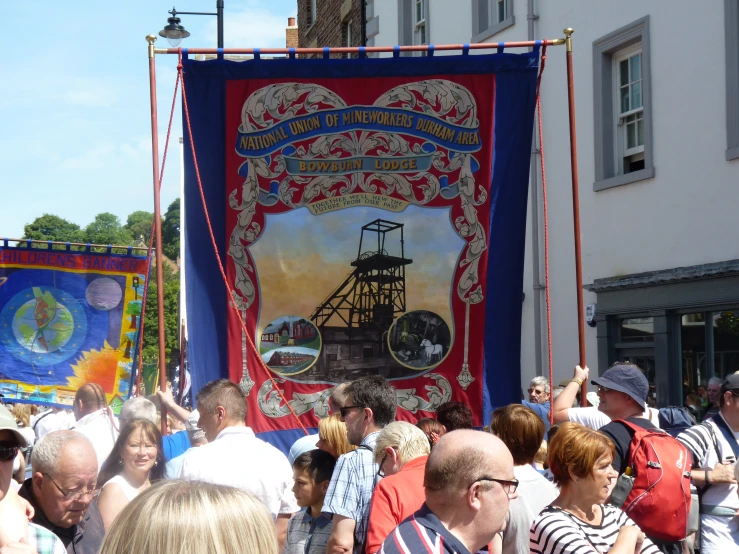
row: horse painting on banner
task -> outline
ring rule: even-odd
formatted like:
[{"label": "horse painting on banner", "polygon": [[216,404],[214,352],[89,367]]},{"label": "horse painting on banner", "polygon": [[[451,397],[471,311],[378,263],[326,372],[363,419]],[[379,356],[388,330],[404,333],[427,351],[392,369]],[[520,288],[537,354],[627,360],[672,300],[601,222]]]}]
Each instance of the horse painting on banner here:
[{"label": "horse painting on banner", "polygon": [[[227,377],[240,384],[248,396],[250,427],[284,443],[297,426],[291,408],[305,427],[314,427],[325,412],[325,398],[335,384],[367,375],[383,375],[397,390],[399,419],[412,420],[434,413],[440,404],[453,399],[472,406],[478,426],[488,419],[492,406],[515,400],[519,394],[520,324],[529,158],[538,62],[538,49],[530,53],[396,58],[251,60],[247,62],[182,60],[194,149],[185,152],[187,310],[190,324],[188,350],[195,392],[212,378]],[[214,264],[215,254],[202,235],[209,232],[201,198],[201,188],[219,253],[224,262],[228,290]]]}]

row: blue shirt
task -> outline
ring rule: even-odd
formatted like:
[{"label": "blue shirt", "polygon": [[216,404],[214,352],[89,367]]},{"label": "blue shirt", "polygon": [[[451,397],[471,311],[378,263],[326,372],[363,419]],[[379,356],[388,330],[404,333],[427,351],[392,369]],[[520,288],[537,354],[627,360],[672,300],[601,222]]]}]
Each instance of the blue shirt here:
[{"label": "blue shirt", "polygon": [[164,436],[162,438],[163,451],[166,462],[185,453],[191,446],[190,440],[187,431],[180,431],[172,435]]},{"label": "blue shirt", "polygon": [[[453,535],[446,529],[437,516],[433,514],[425,503],[420,509],[396,527],[383,543],[379,554],[416,554],[426,552],[434,552],[448,554],[470,554],[469,550]],[[429,549],[429,544],[434,546]]]},{"label": "blue shirt", "polygon": [[368,434],[356,450],[340,456],[336,464],[323,504],[323,512],[329,516],[338,515],[352,519],[356,522],[354,533],[354,554],[364,553],[368,524],[369,514],[372,496],[375,487],[380,478],[377,474],[379,469],[378,464],[374,463],[374,448],[379,432]]},{"label": "blue shirt", "polygon": [[282,554],[326,554],[328,541],[332,530],[332,522],[329,516],[322,514],[316,519],[312,516],[309,508],[304,508],[293,516],[289,521],[286,541],[283,549]]},{"label": "blue shirt", "polygon": [[545,427],[545,434],[549,430],[550,426],[549,418],[550,406],[549,400],[541,404],[531,402],[527,401],[521,401],[522,405],[531,409],[543,420]]}]

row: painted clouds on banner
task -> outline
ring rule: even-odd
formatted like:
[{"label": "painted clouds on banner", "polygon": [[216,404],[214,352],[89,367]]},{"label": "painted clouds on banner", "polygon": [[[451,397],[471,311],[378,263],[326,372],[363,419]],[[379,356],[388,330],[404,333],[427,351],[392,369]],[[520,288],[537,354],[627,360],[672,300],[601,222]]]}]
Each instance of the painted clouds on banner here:
[{"label": "painted clouds on banner", "polygon": [[211,221],[228,277],[231,298],[246,323],[246,337],[215,265],[190,152],[186,152],[186,195],[189,352],[195,391],[212,378],[229,377],[248,392],[249,424],[261,432],[294,429],[298,425],[268,377],[272,376],[307,428],[328,413],[327,397],[335,383],[377,373],[390,379],[397,392],[399,418],[410,420],[433,414],[441,403],[452,399],[472,406],[477,425],[485,424],[492,406],[520,399],[520,322],[528,169],[538,57],[534,54],[337,60],[258,60],[246,62],[185,60],[185,80],[196,151]]},{"label": "painted clouds on banner", "polygon": [[102,385],[109,403],[116,409],[128,397],[132,367],[138,341],[146,259],[141,257],[55,250],[6,246],[0,248],[0,390],[6,402],[30,402],[42,404],[71,406],[76,390],[87,381]]}]

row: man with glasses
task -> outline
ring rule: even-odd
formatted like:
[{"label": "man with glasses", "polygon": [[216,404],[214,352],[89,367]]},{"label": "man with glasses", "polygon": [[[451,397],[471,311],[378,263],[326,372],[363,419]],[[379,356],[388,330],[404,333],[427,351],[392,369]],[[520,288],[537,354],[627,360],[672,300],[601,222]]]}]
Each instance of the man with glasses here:
[{"label": "man with glasses", "polygon": [[101,546],[104,530],[99,510],[93,499],[97,492],[96,487],[98,464],[94,448],[89,439],[74,430],[52,432],[46,435],[36,444],[32,457],[33,476],[25,481],[18,493],[35,508],[33,522],[51,531],[60,538],[69,553],[81,554],[96,553]]},{"label": "man with glasses", "polygon": [[739,528],[736,515],[739,511],[739,500],[734,468],[739,452],[737,440],[739,436],[739,374],[731,374],[722,382],[718,399],[719,411],[712,419],[701,424],[694,426],[678,435],[678,440],[686,446],[693,457],[692,482],[700,490],[701,552],[705,554],[736,552],[739,547]]},{"label": "man with glasses", "polygon": [[526,407],[532,409],[543,422],[545,427],[545,432],[547,432],[550,426],[549,419],[551,390],[549,380],[542,376],[536,376],[531,381],[527,391],[529,400],[521,403]]},{"label": "man with glasses", "polygon": [[345,404],[340,408],[341,420],[346,424],[348,442],[359,447],[354,451],[340,456],[338,460],[324,500],[323,513],[331,515],[333,523],[332,533],[328,543],[327,554],[364,553],[372,494],[379,479],[378,472],[379,468],[374,459],[374,448],[380,431],[394,420],[396,409],[396,391],[381,376],[369,376],[353,381],[346,389]]},{"label": "man with glasses", "polygon": [[518,482],[514,477],[513,459],[508,449],[501,440],[491,434],[472,430],[458,430],[445,434],[434,447],[427,461],[424,482],[426,493],[426,502],[420,509],[393,530],[384,542],[380,553],[385,554],[411,554],[430,551],[427,545],[436,545],[436,552],[462,554],[475,553],[493,541],[494,537],[503,530],[510,500],[516,498]]},{"label": "man with glasses", "polygon": [[[13,462],[21,447],[26,447],[26,438],[19,432],[15,419],[5,407],[0,404],[0,552],[26,552],[29,547],[39,554],[65,554],[65,548],[61,541],[50,531],[33,523],[28,522],[24,506],[11,482]],[[27,544],[21,544],[21,539]]]}]

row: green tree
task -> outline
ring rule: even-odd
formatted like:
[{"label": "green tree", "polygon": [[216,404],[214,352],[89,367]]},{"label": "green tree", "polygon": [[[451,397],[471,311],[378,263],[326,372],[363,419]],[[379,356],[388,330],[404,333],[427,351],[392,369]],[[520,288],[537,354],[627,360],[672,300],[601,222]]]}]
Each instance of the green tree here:
[{"label": "green tree", "polygon": [[43,214],[43,215],[24,227],[24,234],[23,238],[35,240],[48,240],[64,242],[84,242],[84,234],[79,225],[75,224],[55,215],[49,214]]},{"label": "green tree", "polygon": [[108,212],[96,215],[94,220],[85,228],[84,233],[86,242],[95,244],[108,245],[119,245],[124,246],[129,245],[133,245],[133,238],[129,230],[122,226],[118,217]]},{"label": "green tree", "polygon": [[180,253],[180,199],[176,198],[169,206],[165,214],[162,224],[162,247],[165,255],[172,260],[176,261]]},{"label": "green tree", "polygon": [[150,238],[153,219],[153,213],[145,211],[136,211],[128,216],[125,228],[128,229],[135,241],[139,241],[141,238],[147,245]]},{"label": "green tree", "polygon": [[[148,294],[146,300],[146,312],[144,318],[143,348],[142,357],[145,362],[158,361],[158,332],[157,285],[151,280],[149,286]],[[170,356],[172,349],[177,347],[179,330],[179,323],[178,318],[180,285],[179,280],[173,280],[164,283],[164,310],[166,357]]]}]

